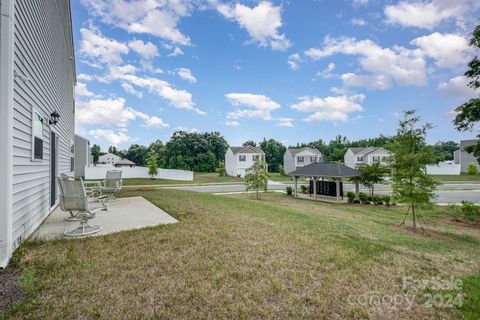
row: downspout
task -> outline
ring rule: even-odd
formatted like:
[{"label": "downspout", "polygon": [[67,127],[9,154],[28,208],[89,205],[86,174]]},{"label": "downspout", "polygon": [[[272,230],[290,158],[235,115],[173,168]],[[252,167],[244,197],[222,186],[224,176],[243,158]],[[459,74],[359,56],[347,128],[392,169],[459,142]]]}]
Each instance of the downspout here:
[{"label": "downspout", "polygon": [[14,51],[14,4],[15,0],[1,0],[0,19],[0,125],[0,148],[2,155],[0,158],[0,174],[2,177],[0,180],[0,268],[5,268],[7,265],[12,253],[13,244],[12,239],[12,174],[13,168],[12,153],[13,111],[13,93],[14,71],[13,67]]}]

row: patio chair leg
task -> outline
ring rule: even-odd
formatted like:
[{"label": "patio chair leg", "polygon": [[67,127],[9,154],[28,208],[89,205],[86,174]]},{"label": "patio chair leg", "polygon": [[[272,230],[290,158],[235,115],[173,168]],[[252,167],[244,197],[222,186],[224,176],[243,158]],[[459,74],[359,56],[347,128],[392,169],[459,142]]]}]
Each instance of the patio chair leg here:
[{"label": "patio chair leg", "polygon": [[80,221],[83,219],[79,217],[78,218],[78,214],[79,213],[75,214],[71,211],[69,211],[70,215],[70,216],[64,219],[67,221]]},{"label": "patio chair leg", "polygon": [[80,236],[84,236],[97,233],[103,229],[101,226],[94,225],[90,225],[87,220],[82,220],[79,226],[73,229],[67,230],[64,232],[64,236],[71,237]]}]

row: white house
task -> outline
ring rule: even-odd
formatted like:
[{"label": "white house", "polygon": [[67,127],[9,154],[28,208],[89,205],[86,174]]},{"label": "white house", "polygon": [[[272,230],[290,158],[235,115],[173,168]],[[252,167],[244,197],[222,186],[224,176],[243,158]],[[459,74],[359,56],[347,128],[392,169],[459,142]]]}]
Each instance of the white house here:
[{"label": "white house", "polygon": [[0,267],[6,266],[12,253],[40,224],[58,204],[58,198],[55,177],[62,173],[72,173],[74,133],[74,88],[76,79],[72,32],[70,1],[63,0],[34,1],[30,0],[0,0],[0,149],[2,153],[0,161]]},{"label": "white house", "polygon": [[227,175],[232,176],[237,176],[244,177],[246,173],[246,169],[252,166],[254,162],[258,159],[265,162],[265,154],[260,148],[256,147],[248,146],[243,147],[229,147],[225,155],[225,167]]},{"label": "white house", "polygon": [[363,165],[370,165],[374,163],[379,163],[385,165],[387,164],[387,160],[392,154],[391,152],[381,147],[368,147],[364,148],[349,148],[344,156],[344,164],[349,167],[355,169]]},{"label": "white house", "polygon": [[323,162],[323,157],[321,152],[317,149],[308,147],[302,148],[291,148],[287,149],[283,157],[283,163],[285,171],[287,174],[301,167],[308,165],[312,163]]},{"label": "white house", "polygon": [[105,164],[113,166],[119,161],[122,159],[118,156],[114,154],[110,153],[106,153],[106,154],[99,156],[98,163],[101,164]]},{"label": "white house", "polygon": [[92,164],[92,160],[90,144],[89,140],[86,139],[78,135],[75,135],[74,160],[75,176],[85,177],[85,168]]}]

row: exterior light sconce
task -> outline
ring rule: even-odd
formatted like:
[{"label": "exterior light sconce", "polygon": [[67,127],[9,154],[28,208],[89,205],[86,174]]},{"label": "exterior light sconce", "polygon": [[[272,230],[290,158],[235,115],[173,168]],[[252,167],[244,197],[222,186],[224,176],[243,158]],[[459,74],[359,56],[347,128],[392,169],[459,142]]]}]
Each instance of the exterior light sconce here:
[{"label": "exterior light sconce", "polygon": [[55,125],[58,123],[60,116],[60,114],[56,111],[55,111],[51,113],[50,116],[49,124],[52,125],[52,124]]}]

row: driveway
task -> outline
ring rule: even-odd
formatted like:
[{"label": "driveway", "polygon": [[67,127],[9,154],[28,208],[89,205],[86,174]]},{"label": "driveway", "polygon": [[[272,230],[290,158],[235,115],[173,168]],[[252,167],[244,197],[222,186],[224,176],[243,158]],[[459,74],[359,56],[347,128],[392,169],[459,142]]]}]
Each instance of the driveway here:
[{"label": "driveway", "polygon": [[[445,184],[439,186],[436,192],[437,198],[433,201],[440,204],[453,203],[458,203],[463,200],[478,203],[480,202],[480,184]],[[166,188],[199,192],[211,193],[234,192],[240,192],[245,191],[245,186],[237,184],[238,185],[219,185],[197,186],[187,186],[165,187]],[[269,190],[284,190],[288,186],[293,187],[293,184],[286,184],[278,182],[269,181]],[[375,188],[376,192],[383,194],[389,193],[390,189],[390,185],[376,185]],[[344,191],[353,191],[355,187],[351,184],[344,184]],[[368,191],[362,188],[361,188],[361,191]]]}]

